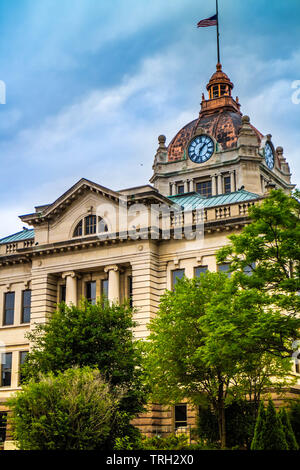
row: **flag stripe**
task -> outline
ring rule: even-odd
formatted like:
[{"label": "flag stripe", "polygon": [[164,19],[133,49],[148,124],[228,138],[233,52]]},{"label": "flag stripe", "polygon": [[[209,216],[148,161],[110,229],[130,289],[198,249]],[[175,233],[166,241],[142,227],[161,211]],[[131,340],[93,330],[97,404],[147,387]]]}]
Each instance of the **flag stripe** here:
[{"label": "flag stripe", "polygon": [[212,17],[202,20],[199,23],[198,21],[197,27],[206,27],[213,26],[217,25],[217,15],[213,15]]}]

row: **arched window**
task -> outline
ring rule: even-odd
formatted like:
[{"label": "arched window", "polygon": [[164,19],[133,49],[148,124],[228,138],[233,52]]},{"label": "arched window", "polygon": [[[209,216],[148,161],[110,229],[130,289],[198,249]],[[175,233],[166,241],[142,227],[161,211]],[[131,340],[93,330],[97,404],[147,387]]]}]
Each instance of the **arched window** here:
[{"label": "arched window", "polygon": [[82,220],[78,223],[73,233],[73,237],[77,237],[85,235],[92,235],[92,234],[108,232],[108,227],[105,221],[105,220],[100,217],[96,218],[98,217],[95,215],[91,215],[87,216]]},{"label": "arched window", "polygon": [[82,230],[83,228],[83,224],[82,219],[77,225],[74,231],[73,236],[73,237],[77,237],[82,236],[83,230]]}]

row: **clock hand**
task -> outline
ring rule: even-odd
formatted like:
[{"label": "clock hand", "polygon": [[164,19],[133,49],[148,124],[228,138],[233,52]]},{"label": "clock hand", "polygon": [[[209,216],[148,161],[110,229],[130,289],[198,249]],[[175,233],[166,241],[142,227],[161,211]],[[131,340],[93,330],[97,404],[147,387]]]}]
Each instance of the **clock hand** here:
[{"label": "clock hand", "polygon": [[199,151],[199,154],[201,154],[203,148],[205,147],[206,143],[204,143],[201,147]]}]

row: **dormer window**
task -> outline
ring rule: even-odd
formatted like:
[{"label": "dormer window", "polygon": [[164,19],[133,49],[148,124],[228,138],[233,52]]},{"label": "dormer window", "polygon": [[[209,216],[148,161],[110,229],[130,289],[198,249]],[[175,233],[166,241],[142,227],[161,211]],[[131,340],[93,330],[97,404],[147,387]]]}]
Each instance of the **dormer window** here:
[{"label": "dormer window", "polygon": [[[108,232],[108,227],[104,219],[95,215],[89,215],[80,221],[77,225],[73,233],[73,237],[79,237],[85,235],[90,235],[98,233]],[[98,221],[98,225],[97,227],[97,223]]]}]

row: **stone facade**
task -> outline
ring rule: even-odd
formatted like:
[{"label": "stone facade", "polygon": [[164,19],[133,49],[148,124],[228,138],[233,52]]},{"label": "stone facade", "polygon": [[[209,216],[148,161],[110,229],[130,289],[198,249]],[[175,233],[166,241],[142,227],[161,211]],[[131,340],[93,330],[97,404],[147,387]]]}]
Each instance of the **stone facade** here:
[{"label": "stone facade", "polygon": [[[24,353],[31,348],[25,334],[38,323],[43,322],[61,300],[75,304],[89,292],[92,301],[107,292],[110,301],[120,301],[130,297],[136,310],[135,319],[138,324],[135,330],[135,338],[145,338],[148,334],[147,325],[157,312],[160,297],[166,289],[172,289],[173,270],[184,270],[186,277],[194,277],[196,267],[206,267],[213,272],[218,269],[215,256],[217,250],[228,242],[228,235],[239,232],[248,221],[248,210],[251,205],[260,202],[271,187],[281,188],[288,193],[293,189],[289,167],[283,155],[283,149],[279,146],[275,151],[270,134],[264,137],[251,123],[248,117],[241,114],[239,102],[231,97],[233,85],[218,64],[217,70],[208,85],[209,99],[203,97],[199,118],[186,126],[177,134],[167,148],[165,136],[159,136],[159,145],[154,162],[151,184],[119,191],[114,191],[83,178],[53,203],[35,208],[35,212],[20,217],[22,221],[32,227],[0,241],[0,340],[2,356],[0,398],[0,412],[6,412],[5,403],[12,392],[19,390],[19,369]],[[197,411],[189,405],[186,409],[186,420],[177,420],[175,413],[184,418],[184,410],[152,404],[146,414],[135,421],[146,432],[171,432],[181,424],[194,425]],[[191,240],[186,236],[177,239],[174,231],[184,223],[175,211],[180,207],[189,208],[191,228],[195,226],[197,216],[195,202],[202,208],[202,238]],[[195,163],[189,157],[189,146],[194,137],[209,136],[214,145],[213,154],[204,163]],[[170,237],[164,238],[162,228],[162,216],[158,210],[163,206],[169,210]],[[266,144],[272,151],[274,161],[268,164],[266,157]],[[152,225],[153,210],[158,212],[154,233]],[[23,292],[30,292],[31,302],[27,305],[28,295]],[[98,225],[104,221],[101,230]]]}]

